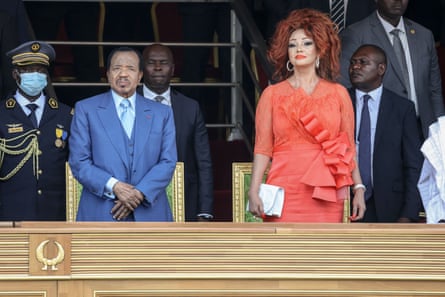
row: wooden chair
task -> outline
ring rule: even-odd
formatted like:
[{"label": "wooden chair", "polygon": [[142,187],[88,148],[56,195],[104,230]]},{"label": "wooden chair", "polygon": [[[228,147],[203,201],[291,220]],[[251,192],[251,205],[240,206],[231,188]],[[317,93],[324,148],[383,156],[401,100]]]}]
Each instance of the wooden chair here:
[{"label": "wooden chair", "polygon": [[[250,187],[252,170],[252,162],[233,162],[232,165],[232,214],[233,222],[259,222],[263,221],[259,218],[254,218],[250,212],[246,211],[246,207],[248,199],[248,191]],[[344,208],[343,223],[349,223],[349,214],[350,210],[349,203],[349,195],[344,204]],[[264,179],[265,180],[267,174],[267,170]]]},{"label": "wooden chair", "polygon": [[[185,222],[184,195],[184,162],[178,162],[177,164],[171,181],[167,188],[167,194],[175,222]],[[82,190],[82,186],[75,178],[72,174],[69,164],[66,162],[66,221],[71,222],[75,222],[76,220],[78,205]]]}]

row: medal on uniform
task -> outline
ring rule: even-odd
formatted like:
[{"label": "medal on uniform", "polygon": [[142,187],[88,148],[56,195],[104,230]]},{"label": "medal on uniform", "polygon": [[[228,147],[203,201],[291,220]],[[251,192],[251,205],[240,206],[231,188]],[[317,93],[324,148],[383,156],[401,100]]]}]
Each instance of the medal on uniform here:
[{"label": "medal on uniform", "polygon": [[56,128],[56,135],[55,146],[58,148],[62,148],[64,145],[64,141],[62,139],[63,131],[64,130],[60,128]]}]

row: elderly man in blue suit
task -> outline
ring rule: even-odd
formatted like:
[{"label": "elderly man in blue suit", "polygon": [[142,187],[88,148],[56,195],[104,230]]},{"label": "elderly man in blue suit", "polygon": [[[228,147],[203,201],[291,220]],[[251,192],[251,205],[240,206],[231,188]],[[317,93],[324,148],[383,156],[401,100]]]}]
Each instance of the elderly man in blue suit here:
[{"label": "elderly man in blue suit", "polygon": [[165,190],[171,179],[177,160],[174,120],[171,108],[148,100],[136,93],[136,88],[143,75],[143,65],[140,53],[132,48],[123,47],[113,50],[109,55],[107,65],[107,76],[111,90],[105,93],[79,101],[76,105],[71,129],[70,148],[71,152],[69,161],[73,174],[83,186],[77,217],[77,221],[173,221],[172,215]]}]

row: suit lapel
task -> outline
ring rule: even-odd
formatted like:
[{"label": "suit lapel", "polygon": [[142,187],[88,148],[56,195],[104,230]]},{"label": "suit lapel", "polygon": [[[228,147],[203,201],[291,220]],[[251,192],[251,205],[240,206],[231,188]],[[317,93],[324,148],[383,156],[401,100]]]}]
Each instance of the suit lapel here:
[{"label": "suit lapel", "polygon": [[[12,111],[11,112],[11,117],[15,119],[17,122],[18,123],[23,123],[24,125],[24,127],[28,127],[28,129],[33,129],[33,127],[31,121],[26,115],[19,103],[16,101]],[[12,123],[10,124],[14,124],[16,123]]]},{"label": "suit lapel", "polygon": [[[413,27],[413,23],[405,18],[404,17],[405,30],[409,48],[409,51],[412,68],[413,73],[417,73],[416,72],[419,68],[419,63],[423,60],[418,58],[421,57],[421,53],[420,53],[418,48],[419,42],[416,37],[416,31]],[[414,85],[417,85],[416,81],[416,77],[420,77],[418,75],[414,75]]]},{"label": "suit lapel", "polygon": [[124,140],[122,136],[122,129],[119,118],[117,114],[116,109],[112,95],[110,91],[102,96],[102,100],[98,106],[97,109],[98,118],[102,124],[103,132],[105,134],[108,136],[110,142],[114,147],[124,164],[127,165],[127,160],[125,155],[121,153],[125,151],[125,144]]},{"label": "suit lapel", "polygon": [[150,100],[143,97],[137,94],[136,99],[136,106],[135,131],[134,135],[135,139],[135,155],[134,153],[135,158],[133,163],[136,164],[137,160],[143,153],[146,147],[151,130],[153,118],[153,113],[149,105]]},{"label": "suit lapel", "polygon": [[[351,89],[348,89],[350,97],[351,98],[354,111],[355,119],[355,123],[354,127],[358,124],[359,121],[358,121],[356,109],[356,96],[355,89],[353,88],[349,88]],[[357,135],[356,134],[356,130],[358,130],[354,128],[354,139],[356,139]]]},{"label": "suit lapel", "polygon": [[393,104],[391,100],[387,97],[387,93],[385,89],[383,87],[381,99],[378,112],[377,122],[374,143],[374,152],[375,152],[379,145],[381,141],[383,133],[385,133],[385,128],[388,127],[387,120],[391,118],[393,118],[392,117],[391,113],[393,108]]},{"label": "suit lapel", "polygon": [[180,118],[183,113],[180,110],[180,100],[179,100],[177,92],[175,90],[171,90],[171,105],[173,112],[173,114],[175,125],[181,123]]},{"label": "suit lapel", "polygon": [[[387,56],[388,63],[388,67],[392,67],[395,75],[400,81],[402,85],[406,85],[405,84],[402,74],[402,70],[400,66],[397,61],[398,60],[392,45],[383,26],[378,18],[377,13],[373,13],[371,20],[370,18],[371,25],[371,29],[375,39],[379,41],[375,43],[381,45]],[[395,64],[391,61],[396,61]]]}]

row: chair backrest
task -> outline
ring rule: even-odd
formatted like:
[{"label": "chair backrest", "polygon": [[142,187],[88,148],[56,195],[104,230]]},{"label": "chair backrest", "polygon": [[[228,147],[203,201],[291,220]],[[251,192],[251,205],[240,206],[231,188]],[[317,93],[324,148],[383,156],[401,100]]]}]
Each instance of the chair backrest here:
[{"label": "chair backrest", "polygon": [[[171,181],[166,190],[168,198],[172,211],[175,222],[185,222],[184,195],[184,162],[177,162],[175,170]],[[66,162],[66,221],[71,222],[75,222],[76,220],[78,206],[82,190],[82,185],[76,180],[71,171],[69,164]]]},{"label": "chair backrest", "polygon": [[[233,162],[232,165],[232,212],[233,222],[259,222],[263,221],[259,218],[254,218],[252,214],[246,210],[247,203],[248,199],[248,192],[250,187],[252,170],[252,162]],[[344,206],[343,223],[347,223],[350,222],[349,217],[350,210],[349,201],[349,194],[345,201]],[[267,175],[267,170],[263,179],[263,182]]]}]

